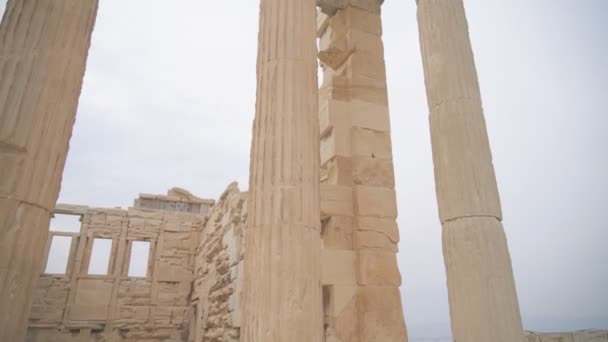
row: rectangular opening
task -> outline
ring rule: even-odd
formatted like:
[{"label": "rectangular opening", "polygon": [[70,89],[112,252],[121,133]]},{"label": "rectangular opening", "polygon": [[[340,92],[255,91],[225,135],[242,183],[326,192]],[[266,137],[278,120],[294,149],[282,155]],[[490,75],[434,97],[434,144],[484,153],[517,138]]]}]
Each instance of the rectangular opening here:
[{"label": "rectangular opening", "polygon": [[89,262],[88,273],[90,275],[107,275],[109,271],[110,260],[112,248],[112,239],[95,238],[93,241],[91,254]]},{"label": "rectangular opening", "polygon": [[72,240],[72,237],[66,236],[53,236],[51,242],[49,253],[46,266],[44,273],[49,274],[66,274]]},{"label": "rectangular opening", "polygon": [[133,241],[131,245],[130,264],[129,262],[128,275],[130,277],[147,277],[150,249],[150,241]]},{"label": "rectangular opening", "polygon": [[54,214],[54,216],[50,222],[50,231],[57,232],[62,232],[79,233],[81,229],[81,215]]}]

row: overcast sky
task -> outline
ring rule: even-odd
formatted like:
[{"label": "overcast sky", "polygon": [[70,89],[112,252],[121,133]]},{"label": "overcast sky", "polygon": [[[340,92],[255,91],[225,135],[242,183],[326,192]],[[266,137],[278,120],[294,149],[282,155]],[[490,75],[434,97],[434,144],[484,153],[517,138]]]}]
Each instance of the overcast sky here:
[{"label": "overcast sky", "polygon": [[[608,327],[608,152],[608,117],[606,101],[608,94],[608,0],[465,0],[489,132],[524,323],[528,330],[565,330]],[[63,181],[60,202],[110,207],[130,205],[139,192],[162,193],[174,186],[183,187],[202,197],[217,198],[229,182],[236,180],[247,190],[252,119],[254,115],[258,1],[246,0],[219,1],[101,0],[80,104]],[[402,289],[407,323],[413,336],[444,335],[449,319],[439,220],[435,197],[427,107],[418,39],[415,0],[388,0],[383,7],[385,45],[401,235],[399,260],[404,281]],[[0,0],[1,10],[7,0]]]}]

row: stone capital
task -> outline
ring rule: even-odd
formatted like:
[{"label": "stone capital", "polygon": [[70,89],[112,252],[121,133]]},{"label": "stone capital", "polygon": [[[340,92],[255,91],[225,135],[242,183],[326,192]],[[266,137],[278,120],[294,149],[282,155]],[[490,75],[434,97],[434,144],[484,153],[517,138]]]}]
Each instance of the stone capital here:
[{"label": "stone capital", "polygon": [[320,7],[322,12],[332,17],[338,10],[343,9],[349,6],[355,7],[375,13],[379,13],[384,0],[317,0],[317,6]]}]

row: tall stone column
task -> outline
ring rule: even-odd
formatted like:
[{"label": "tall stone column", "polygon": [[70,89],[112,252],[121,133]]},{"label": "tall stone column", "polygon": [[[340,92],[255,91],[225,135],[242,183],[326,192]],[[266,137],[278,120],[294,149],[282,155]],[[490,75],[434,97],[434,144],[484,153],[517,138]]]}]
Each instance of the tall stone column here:
[{"label": "tall stone column", "polygon": [[509,252],[502,223],[502,214],[483,111],[474,59],[462,0],[418,0],[418,19],[429,109],[431,134],[439,214],[443,227],[443,244],[454,341],[481,342],[508,342],[524,340],[523,330]]},{"label": "tall stone column", "polygon": [[396,220],[397,210],[385,62],[382,37],[381,0],[318,0],[323,13],[319,15],[318,31],[319,39],[319,57],[323,70],[323,81],[320,92],[321,166],[321,206],[323,241],[322,277],[326,340],[332,342],[406,342],[407,336],[399,287],[402,281],[397,262],[399,231]]},{"label": "tall stone column", "polygon": [[0,312],[0,341],[24,341],[32,297],[31,293],[41,271],[50,218],[57,198],[80,93],[91,36],[97,9],[97,0],[9,0],[0,26]]},{"label": "tall stone column", "polygon": [[258,60],[257,69],[257,100],[252,142],[248,225],[245,258],[244,298],[243,342],[322,341],[322,319],[320,273],[321,248],[319,202],[319,133],[317,88],[316,9],[314,0],[261,0]]}]

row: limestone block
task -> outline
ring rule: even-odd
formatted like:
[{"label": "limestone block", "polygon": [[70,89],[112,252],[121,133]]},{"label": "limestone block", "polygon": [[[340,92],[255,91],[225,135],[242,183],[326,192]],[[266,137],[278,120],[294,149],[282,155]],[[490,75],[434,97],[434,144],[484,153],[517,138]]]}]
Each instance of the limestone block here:
[{"label": "limestone block", "polygon": [[502,225],[496,218],[488,217],[474,217],[445,222],[443,228],[443,244],[453,333],[464,341],[523,341],[523,334],[515,286],[505,234]]},{"label": "limestone block", "polygon": [[150,315],[150,308],[145,306],[121,306],[119,309],[119,324],[139,323],[143,323],[147,321]]},{"label": "limestone block", "polygon": [[328,127],[357,127],[374,131],[383,132],[390,132],[390,121],[388,107],[386,106],[357,100],[349,101],[329,100],[321,107],[320,114],[320,125],[322,133]]},{"label": "limestone block", "polygon": [[327,287],[329,292],[328,294],[329,298],[328,299],[329,303],[327,303],[326,307],[325,314],[330,316],[336,318],[340,317],[346,309],[352,302],[356,302],[358,299],[357,294],[359,286],[347,285],[348,286],[339,285],[332,285]]},{"label": "limestone block", "polygon": [[322,222],[322,233],[323,245],[325,249],[353,250],[354,244],[353,245],[354,238],[353,219],[352,217],[338,216],[331,216]]},{"label": "limestone block", "polygon": [[165,306],[188,306],[188,297],[190,293],[192,284],[185,282],[158,282],[158,293],[157,304]]},{"label": "limestone block", "polygon": [[187,282],[192,281],[193,277],[193,271],[191,266],[187,266],[188,259],[186,258],[177,259],[173,258],[162,258],[158,263],[158,275],[157,277],[158,281],[179,282]]},{"label": "limestone block", "polygon": [[359,296],[360,309],[363,317],[362,321],[362,340],[367,341],[407,341],[407,332],[404,322],[403,311],[401,308],[401,297],[398,287],[370,286],[359,287],[358,297]]},{"label": "limestone block", "polygon": [[352,177],[354,184],[361,185],[386,188],[389,189],[395,189],[394,169],[392,159],[386,158],[355,157],[351,159]]},{"label": "limestone block", "polygon": [[118,296],[117,300],[120,305],[128,306],[147,305],[151,305],[151,294],[152,282],[146,280],[140,279],[135,280],[121,280],[119,283],[118,292]]},{"label": "limestone block", "polygon": [[333,16],[338,10],[341,10],[350,6],[354,6],[359,8],[365,10],[375,13],[380,13],[380,9],[382,4],[385,0],[317,0],[317,6],[319,6],[323,12]]},{"label": "limestone block", "polygon": [[353,84],[366,85],[379,88],[386,88],[386,72],[384,59],[378,55],[358,50],[348,59],[349,75]]},{"label": "limestone block", "polygon": [[353,47],[355,51],[365,53],[378,58],[381,60],[384,60],[384,47],[382,39],[380,36],[372,33],[357,29],[351,29],[348,33],[349,44]]},{"label": "limestone block", "polygon": [[173,308],[171,307],[156,306],[151,311],[151,320],[156,326],[165,327],[171,325],[171,320]]},{"label": "limestone block", "polygon": [[320,159],[322,165],[335,156],[351,156],[350,145],[350,130],[348,126],[344,127],[336,126],[338,127],[333,127],[329,130],[321,137],[320,146]]},{"label": "limestone block", "polygon": [[321,182],[333,185],[350,186],[353,184],[352,173],[351,158],[339,156],[336,156],[323,165],[320,170]]},{"label": "limestone block", "polygon": [[369,217],[357,217],[355,222],[357,231],[372,231],[386,236],[390,241],[394,243],[398,243],[400,238],[399,235],[399,230],[397,224],[394,219],[388,219]]},{"label": "limestone block", "polygon": [[390,134],[388,133],[373,131],[368,129],[356,128],[358,127],[352,129],[351,134],[352,148],[352,152],[354,156],[373,158],[379,158],[392,159],[392,148]]},{"label": "limestone block", "polygon": [[321,205],[321,217],[334,216],[353,216],[353,193],[352,188],[348,187],[329,184],[320,184]]},{"label": "limestone block", "polygon": [[402,310],[399,309],[391,311],[383,311],[365,312],[363,315],[361,331],[362,340],[367,341],[400,342],[407,341],[407,333],[404,322]]},{"label": "limestone block", "polygon": [[384,234],[372,231],[356,231],[355,236],[355,249],[379,249],[387,251],[398,252],[397,244],[393,242]]},{"label": "limestone block", "polygon": [[394,190],[376,187],[360,186],[355,186],[355,206],[357,213],[361,216],[368,216],[382,218],[396,218],[397,216],[396,195]]},{"label": "limestone block", "polygon": [[[332,323],[329,328],[329,333],[327,334],[330,338],[334,338],[339,341],[349,341],[355,342],[362,341],[359,335],[358,312],[358,302],[355,297],[348,301],[345,306],[341,309],[337,317],[331,319]],[[347,293],[343,293],[347,298],[349,293],[347,289]]]},{"label": "limestone block", "polygon": [[492,216],[502,219],[501,208],[485,122],[479,101],[463,99],[445,104],[434,108],[431,113],[430,120],[437,195],[440,214],[442,222],[459,217],[470,216]]},{"label": "limestone block", "polygon": [[112,291],[113,281],[109,279],[80,279],[77,284],[74,304],[70,307],[69,316],[71,320],[106,320],[108,316],[109,305]]},{"label": "limestone block", "polygon": [[401,303],[401,297],[399,288],[390,286],[360,286],[358,289],[360,308],[362,312],[387,311],[393,311],[401,308],[400,301]]},{"label": "limestone block", "polygon": [[323,249],[321,261],[322,271],[322,285],[355,285],[357,282],[355,267],[357,258],[356,251]]},{"label": "limestone block", "polygon": [[358,252],[358,263],[357,280],[359,285],[390,286],[401,286],[401,277],[399,272],[395,252],[365,249]]}]

